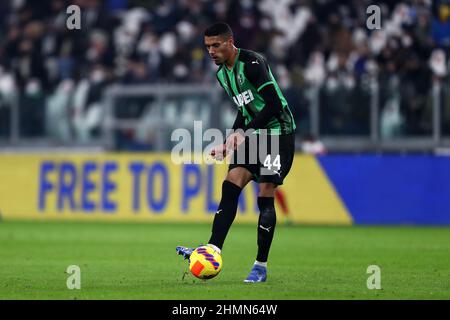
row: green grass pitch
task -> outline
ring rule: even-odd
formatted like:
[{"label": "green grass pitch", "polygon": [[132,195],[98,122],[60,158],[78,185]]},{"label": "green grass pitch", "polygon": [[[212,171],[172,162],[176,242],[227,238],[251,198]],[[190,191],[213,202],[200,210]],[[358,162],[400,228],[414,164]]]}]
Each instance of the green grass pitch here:
[{"label": "green grass pitch", "polygon": [[[199,280],[188,274],[183,278],[183,274],[187,269],[187,262],[175,253],[175,245],[197,246],[208,240],[211,228],[210,224],[154,224],[66,222],[4,222],[0,223],[0,299],[231,299],[450,299],[450,228],[432,227],[349,227],[277,226],[269,261],[268,282],[260,284],[246,284],[242,282],[249,271],[256,255],[256,225],[233,225],[226,242],[223,253],[223,269],[217,278],[206,281]],[[66,282],[69,275],[65,271],[69,265],[78,265],[81,270],[81,290],[67,290]],[[368,265],[378,265],[381,269],[381,290],[368,290],[367,285]]]}]

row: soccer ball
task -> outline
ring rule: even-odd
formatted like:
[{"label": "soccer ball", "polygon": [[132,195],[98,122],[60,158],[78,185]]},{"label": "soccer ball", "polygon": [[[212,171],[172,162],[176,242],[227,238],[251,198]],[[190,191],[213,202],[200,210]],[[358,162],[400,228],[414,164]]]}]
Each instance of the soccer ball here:
[{"label": "soccer ball", "polygon": [[208,246],[200,246],[194,250],[190,256],[189,268],[191,273],[196,277],[204,280],[213,278],[218,275],[222,268],[222,260],[221,255],[212,248]]}]

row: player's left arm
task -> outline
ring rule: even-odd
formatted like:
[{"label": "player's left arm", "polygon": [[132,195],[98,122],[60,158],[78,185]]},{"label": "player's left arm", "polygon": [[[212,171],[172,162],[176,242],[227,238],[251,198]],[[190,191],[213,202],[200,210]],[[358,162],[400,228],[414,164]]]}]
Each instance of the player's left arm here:
[{"label": "player's left arm", "polygon": [[278,97],[272,77],[270,75],[268,64],[262,57],[255,60],[248,62],[245,67],[246,76],[250,82],[262,97],[264,99],[265,105],[255,118],[250,121],[243,129],[245,131],[249,129],[264,129],[273,117],[282,112],[283,108],[281,101]]},{"label": "player's left arm", "polygon": [[[255,118],[242,128],[243,131],[251,130],[264,129],[274,116],[280,113],[283,109],[283,107],[276,91],[274,83],[269,71],[269,68],[264,58],[257,58],[254,60],[246,63],[245,67],[245,71],[247,78],[253,86],[263,98],[265,102],[265,105]],[[241,133],[235,132],[228,137],[226,143],[227,149],[236,149],[245,139]]]},{"label": "player's left arm", "polygon": [[262,89],[259,93],[263,98],[265,102],[265,105],[255,118],[250,121],[243,129],[245,131],[249,129],[264,129],[273,117],[282,111],[283,107],[273,84],[269,84]]}]

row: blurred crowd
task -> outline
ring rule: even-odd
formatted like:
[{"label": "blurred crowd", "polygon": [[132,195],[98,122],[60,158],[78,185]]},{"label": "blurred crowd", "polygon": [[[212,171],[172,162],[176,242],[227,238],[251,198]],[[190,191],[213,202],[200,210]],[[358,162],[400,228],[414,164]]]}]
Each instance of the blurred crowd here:
[{"label": "blurred crowd", "polygon": [[[425,134],[431,131],[429,120],[430,93],[433,83],[447,83],[450,52],[450,0],[377,1],[381,15],[381,29],[369,30],[366,25],[369,14],[365,11],[372,1],[362,0],[345,1],[331,0],[243,0],[237,1],[215,0],[170,0],[162,1],[140,0],[52,0],[42,1],[12,0],[0,2],[0,127],[6,114],[1,105],[6,103],[11,92],[19,92],[19,98],[24,110],[28,110],[21,121],[24,135],[38,134],[40,130],[63,139],[75,130],[78,139],[86,140],[95,135],[102,117],[101,99],[104,88],[111,83],[131,84],[174,83],[210,83],[215,81],[214,71],[216,67],[210,60],[203,45],[203,29],[213,21],[226,21],[232,26],[237,46],[258,51],[265,54],[281,86],[294,109],[301,133],[308,134],[310,130],[309,115],[311,95],[307,88],[318,87],[323,118],[320,123],[321,132],[332,134],[366,134],[369,129],[370,90],[374,79],[379,83],[381,134],[388,137],[398,134]],[[68,15],[65,10],[71,3],[81,7],[81,30],[69,30],[66,25]],[[70,115],[62,122],[61,113]],[[448,104],[442,114],[447,115]]]}]

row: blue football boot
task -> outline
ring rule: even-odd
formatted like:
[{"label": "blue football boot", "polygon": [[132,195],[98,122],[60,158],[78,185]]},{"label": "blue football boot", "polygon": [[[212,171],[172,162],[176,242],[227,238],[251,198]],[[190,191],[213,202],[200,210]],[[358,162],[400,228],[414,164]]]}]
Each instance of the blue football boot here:
[{"label": "blue football boot", "polygon": [[244,282],[248,283],[265,282],[267,278],[267,268],[263,266],[258,265],[254,264],[252,269],[250,273],[246,279],[245,278]]},{"label": "blue football boot", "polygon": [[177,246],[176,249],[176,251],[178,255],[182,255],[184,259],[189,259],[192,253],[195,249],[194,248],[190,248],[181,246]]}]

